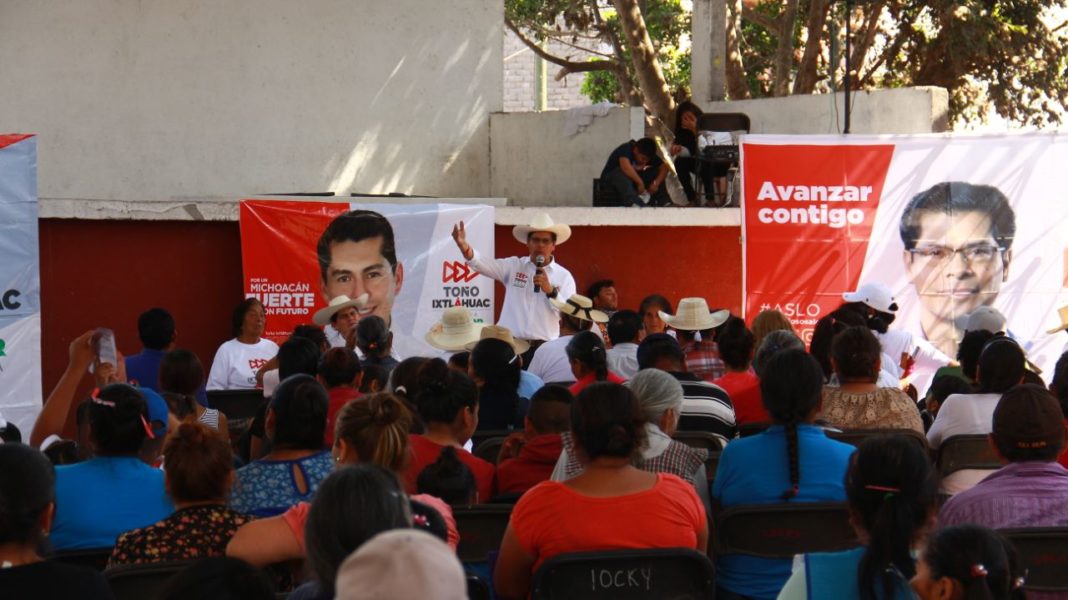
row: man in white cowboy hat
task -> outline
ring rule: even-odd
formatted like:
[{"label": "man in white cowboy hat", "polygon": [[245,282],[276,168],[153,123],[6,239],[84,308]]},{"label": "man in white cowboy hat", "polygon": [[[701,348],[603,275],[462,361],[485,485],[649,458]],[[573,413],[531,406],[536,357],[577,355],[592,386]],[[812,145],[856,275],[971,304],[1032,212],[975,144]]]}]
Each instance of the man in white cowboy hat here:
[{"label": "man in white cowboy hat", "polygon": [[560,336],[543,344],[536,349],[530,363],[529,371],[549,383],[573,383],[575,379],[566,352],[566,346],[575,334],[590,329],[597,319],[607,319],[607,315],[600,311],[592,309],[592,301],[584,296],[574,294],[565,302],[554,299],[554,304],[560,311],[559,325],[560,329]]},{"label": "man in white cowboy hat", "polygon": [[555,339],[560,335],[558,323],[559,312],[550,300],[560,298],[569,298],[576,290],[575,280],[569,271],[557,262],[553,255],[556,245],[565,243],[572,233],[568,225],[555,223],[547,214],[537,213],[528,225],[518,225],[513,228],[513,238],[527,246],[528,255],[498,259],[484,257],[467,242],[463,221],[459,222],[451,232],[458,248],[469,265],[481,273],[502,283],[505,287],[505,297],[498,324],[511,330],[516,338],[532,341],[534,348],[542,342]]},{"label": "man in white cowboy hat", "polygon": [[[726,310],[711,312],[704,298],[690,297],[681,299],[674,316],[662,311],[658,313],[662,321],[677,331],[680,344],[685,355],[686,370],[693,375],[709,380],[721,377],[726,373],[725,365],[719,355],[718,347],[714,339],[714,329],[724,323],[731,314]],[[701,336],[700,342],[695,338],[698,331]]]},{"label": "man in white cowboy hat", "polygon": [[[317,325],[324,327],[324,332],[331,347],[345,347],[360,318],[360,310],[367,304],[368,294],[363,294],[354,300],[343,294],[331,299],[328,305],[314,313],[312,321]],[[348,346],[353,347],[354,343]]]}]

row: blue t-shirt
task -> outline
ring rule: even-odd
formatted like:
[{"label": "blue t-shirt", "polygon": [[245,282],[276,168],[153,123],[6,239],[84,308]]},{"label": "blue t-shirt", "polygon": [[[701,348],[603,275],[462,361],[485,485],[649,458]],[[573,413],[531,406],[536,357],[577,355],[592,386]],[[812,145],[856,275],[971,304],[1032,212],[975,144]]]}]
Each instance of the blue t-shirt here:
[{"label": "blue t-shirt", "polygon": [[520,380],[517,392],[520,397],[530,399],[537,390],[544,386],[543,380],[538,376],[525,370],[520,370]]},{"label": "blue t-shirt", "polygon": [[[822,598],[833,598],[837,600],[852,600],[860,598],[859,587],[859,564],[866,550],[865,546],[831,553],[814,553],[805,555],[805,574],[807,598],[814,600]],[[910,600],[914,597],[908,580],[894,567],[889,570],[892,584],[891,600]],[[873,593],[876,598],[885,600],[886,594],[882,580],[877,579]]]},{"label": "blue t-shirt", "polygon": [[[606,178],[611,172],[620,168],[619,162],[620,158],[626,157],[636,168],[637,166],[633,151],[634,141],[628,141],[615,149],[608,158],[602,170],[601,179]],[[658,156],[655,155],[649,158],[649,162],[646,168],[649,169],[657,170],[663,162]]]},{"label": "blue t-shirt", "polygon": [[[161,361],[167,351],[144,348],[140,353],[125,357],[125,364],[128,381],[136,381],[138,386],[146,388],[159,392],[158,380]],[[201,405],[207,406],[206,387],[202,384],[196,394],[196,398]]]},{"label": "blue t-shirt", "polygon": [[169,516],[175,508],[165,491],[163,472],[146,464],[136,457],[98,457],[82,463],[56,467],[56,513],[49,540],[56,550],[107,548],[114,545],[119,534],[153,524]]},{"label": "blue t-shirt", "polygon": [[[254,461],[237,470],[236,482],[231,492],[230,506],[233,510],[261,518],[278,515],[300,502],[310,502],[319,485],[334,469],[334,461],[329,451],[324,451],[294,460],[260,460]],[[299,490],[293,473],[294,469],[300,469],[306,488],[304,494]]]},{"label": "blue t-shirt", "polygon": [[[790,486],[784,426],[776,425],[759,434],[731,441],[723,450],[712,487],[712,500],[724,509],[743,504],[775,504],[784,502],[783,494]],[[800,425],[797,430],[800,483],[797,496],[789,502],[839,502],[845,500],[844,478],[854,446],[829,439],[818,426]],[[771,559],[739,554],[728,554],[718,557],[716,567],[717,585],[733,592],[762,600],[774,600],[790,575],[792,563],[791,559]]]}]

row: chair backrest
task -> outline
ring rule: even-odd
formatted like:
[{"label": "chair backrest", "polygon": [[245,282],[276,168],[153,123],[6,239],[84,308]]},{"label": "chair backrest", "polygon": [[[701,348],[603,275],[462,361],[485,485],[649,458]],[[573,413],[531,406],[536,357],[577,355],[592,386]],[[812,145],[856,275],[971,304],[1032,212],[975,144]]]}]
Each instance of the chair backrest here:
[{"label": "chair backrest", "polygon": [[481,441],[474,449],[473,454],[476,456],[493,464],[497,463],[501,448],[504,444],[506,437],[493,437]]},{"label": "chair backrest", "polygon": [[937,463],[940,472],[943,477],[957,471],[964,469],[981,469],[994,470],[999,469],[1002,465],[990,443],[987,435],[983,434],[961,435],[953,436],[943,441],[939,449]]},{"label": "chair backrest", "polygon": [[1042,527],[1044,528],[1004,529],[998,531],[1011,541],[1019,553],[1020,562],[1027,571],[1024,588],[1028,592],[1068,592],[1068,527]]},{"label": "chair backrest", "polygon": [[751,128],[751,122],[749,116],[744,113],[717,113],[705,112],[699,119],[698,126],[699,130],[706,131],[740,131],[749,132]]},{"label": "chair backrest", "polygon": [[477,449],[481,443],[491,438],[500,437],[505,437],[515,432],[508,430],[501,429],[499,430],[477,430],[472,434],[471,441],[473,449]]},{"label": "chair backrest", "polygon": [[452,508],[460,538],[457,553],[462,562],[486,562],[489,552],[498,550],[510,517],[513,506],[509,504],[481,504]]},{"label": "chair backrest", "polygon": [[725,510],[714,517],[715,549],[718,554],[738,553],[769,558],[786,558],[809,552],[827,552],[843,550],[860,545],[850,522],[846,503],[799,503],[736,506]]},{"label": "chair backrest", "polygon": [[220,411],[230,420],[250,419],[255,417],[261,405],[265,401],[262,390],[207,390],[207,399],[209,406]]},{"label": "chair backrest", "polygon": [[466,582],[467,596],[468,600],[491,600],[491,592],[488,583],[476,575],[467,572],[466,577]]},{"label": "chair backrest", "polygon": [[711,451],[718,451],[722,450],[724,444],[723,439],[716,435],[706,431],[676,431],[672,436],[673,439],[696,449],[703,449]]},{"label": "chair backrest", "polygon": [[854,429],[837,432],[835,431],[825,431],[826,437],[855,446],[859,446],[861,442],[868,438],[881,435],[888,435],[903,436],[917,443],[925,453],[929,453],[929,448],[926,437],[918,431],[910,429]]},{"label": "chair backrest", "polygon": [[91,568],[98,571],[104,571],[113,549],[109,548],[102,548],[59,551],[48,557],[49,560],[80,566]]},{"label": "chair backrest", "polygon": [[714,567],[707,556],[692,549],[680,548],[627,550],[562,554],[549,559],[534,573],[530,597],[535,600],[598,599],[624,600],[641,598],[710,599],[714,596]]},{"label": "chair backrest", "polygon": [[195,562],[194,560],[155,563],[122,565],[108,569],[104,573],[116,600],[139,600],[157,598],[164,585],[175,575]]},{"label": "chair backrest", "polygon": [[746,423],[738,426],[738,436],[741,438],[748,437],[763,432],[773,424],[769,422],[754,422],[752,423]]}]

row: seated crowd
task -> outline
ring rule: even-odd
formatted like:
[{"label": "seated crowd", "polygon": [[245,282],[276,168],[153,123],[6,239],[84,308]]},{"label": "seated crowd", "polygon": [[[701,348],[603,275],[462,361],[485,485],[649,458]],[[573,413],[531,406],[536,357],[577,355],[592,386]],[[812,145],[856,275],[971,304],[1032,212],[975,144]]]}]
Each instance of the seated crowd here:
[{"label": "seated crowd", "polygon": [[[195,353],[176,347],[174,318],[155,307],[137,321],[144,350],[113,365],[99,361],[90,331],[69,343],[69,363],[28,436],[0,419],[0,597],[112,598],[105,576],[63,560],[73,550],[106,554],[106,574],[129,564],[188,562],[161,597],[223,597],[239,587],[246,598],[274,598],[277,591],[296,599],[421,597],[467,598],[470,573],[478,574],[503,599],[527,598],[539,567],[561,554],[629,549],[686,548],[712,557],[717,598],[729,600],[816,598],[1023,598],[1027,575],[1016,550],[996,529],[1068,526],[1068,459],[1065,449],[1068,353],[1060,358],[1048,388],[1030,370],[1025,351],[1004,331],[968,330],[956,361],[942,361],[926,390],[911,386],[914,363],[901,353],[888,307],[849,300],[817,324],[809,350],[779,311],[762,311],[748,323],[697,298],[683,298],[675,310],[663,296],[649,295],[632,311],[599,304],[604,280],[587,297],[576,294],[560,305],[560,337],[533,347],[501,326],[477,326],[467,308],[450,307],[425,339],[446,355],[397,357],[389,328],[379,315],[358,316],[355,301],[338,300],[280,344],[266,339],[263,305],[251,298],[234,310],[232,338],[221,345],[207,373]],[[718,515],[737,506],[837,503],[847,508],[858,546],[838,552],[811,552],[788,559],[720,551],[715,542]],[[461,562],[462,510],[489,503],[513,507],[494,559]],[[943,478],[934,457],[952,438],[986,435],[1002,467],[957,469]],[[220,390],[254,390],[246,416],[232,418],[208,405]],[[93,391],[85,398],[77,393],[92,365]],[[860,430],[867,437],[853,444],[835,439]],[[63,439],[72,413],[78,428]]]}]

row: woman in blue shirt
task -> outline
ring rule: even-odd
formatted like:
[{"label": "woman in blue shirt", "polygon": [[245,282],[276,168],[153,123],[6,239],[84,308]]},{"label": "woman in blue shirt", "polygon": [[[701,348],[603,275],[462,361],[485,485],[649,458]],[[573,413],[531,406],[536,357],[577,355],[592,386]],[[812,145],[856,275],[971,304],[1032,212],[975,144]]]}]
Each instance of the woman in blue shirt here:
[{"label": "woman in blue shirt", "polygon": [[[791,502],[832,502],[845,500],[844,479],[853,447],[826,437],[822,429],[812,423],[820,409],[823,373],[817,360],[800,349],[782,350],[771,357],[764,367],[761,382],[762,400],[774,424],[762,433],[730,442],[723,451],[712,488],[712,502],[723,509],[742,504],[774,504]],[[791,572],[791,560],[764,558],[740,554],[725,554],[716,558],[717,597],[730,600],[743,599],[771,600],[776,598]]]}]

